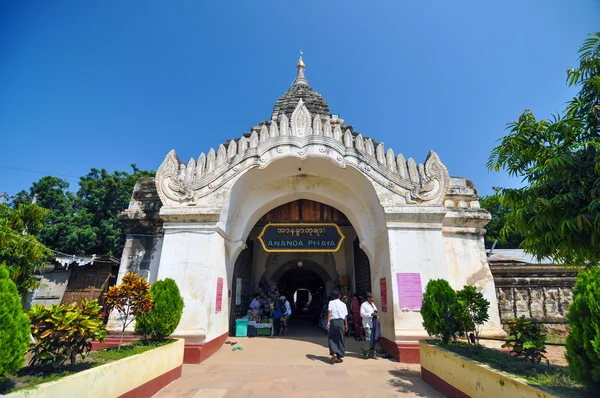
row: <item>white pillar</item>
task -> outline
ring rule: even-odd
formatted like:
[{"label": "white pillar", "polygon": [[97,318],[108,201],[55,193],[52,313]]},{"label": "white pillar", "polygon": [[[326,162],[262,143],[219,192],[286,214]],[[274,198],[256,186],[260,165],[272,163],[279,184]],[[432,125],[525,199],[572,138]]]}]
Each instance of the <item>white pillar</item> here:
[{"label": "white pillar", "polygon": [[488,262],[484,244],[485,226],[491,219],[490,214],[485,210],[476,208],[464,209],[455,208],[449,210],[443,222],[443,234],[449,277],[448,281],[454,289],[461,289],[466,285],[475,286],[490,303],[489,312],[489,321],[483,326],[482,335],[498,337],[504,335],[499,315],[498,304],[493,277]]},{"label": "white pillar", "polygon": [[[172,278],[176,281],[183,297],[185,305],[182,318],[174,334],[190,340],[203,341],[207,342],[228,332],[229,306],[228,292],[230,288],[227,277],[225,240],[214,222],[198,222],[176,223],[164,223],[164,238],[160,263],[158,271],[158,279]],[[222,281],[221,308],[217,313],[217,285],[220,277]]]},{"label": "white pillar", "polygon": [[393,213],[387,212],[386,217],[388,235],[390,262],[390,280],[388,284],[388,306],[393,307],[394,321],[394,336],[396,342],[413,341],[428,336],[422,325],[422,318],[419,310],[415,309],[407,310],[400,301],[397,273],[419,273],[422,292],[430,279],[444,279],[448,280],[449,276],[444,249],[444,243],[442,233],[442,221],[446,213],[446,209],[440,206],[408,206],[394,209]]}]

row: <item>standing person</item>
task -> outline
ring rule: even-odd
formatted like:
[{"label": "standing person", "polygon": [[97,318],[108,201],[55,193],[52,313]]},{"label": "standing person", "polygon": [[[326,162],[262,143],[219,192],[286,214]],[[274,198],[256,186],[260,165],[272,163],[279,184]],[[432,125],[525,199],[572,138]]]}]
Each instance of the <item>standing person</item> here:
[{"label": "standing person", "polygon": [[274,304],[273,317],[274,336],[279,336],[281,332],[281,319],[283,315],[283,304],[281,300],[280,299],[276,299]]},{"label": "standing person", "polygon": [[286,332],[287,333],[288,324],[292,313],[291,306],[289,302],[286,298],[285,296],[281,296],[281,300],[283,304],[283,306],[282,310],[284,311],[283,316],[282,331]]},{"label": "standing person", "polygon": [[377,308],[374,303],[374,295],[371,293],[366,293],[367,299],[361,306],[360,309],[360,315],[362,319],[362,324],[364,331],[365,338],[365,342],[362,351],[362,356],[365,358],[374,358],[375,354],[375,341],[372,341],[373,324],[373,320],[378,318],[378,313]]},{"label": "standing person", "polygon": [[328,308],[327,326],[328,328],[328,345],[331,357],[330,362],[332,364],[342,362],[345,355],[345,333],[348,329],[348,321],[347,319],[348,313],[346,304],[340,300],[340,292],[336,288],[332,293],[333,300],[329,301]]},{"label": "standing person", "polygon": [[258,314],[260,307],[260,297],[261,297],[260,293],[257,293],[256,292],[255,297],[250,304],[249,309],[250,307],[251,312],[255,314]]},{"label": "standing person", "polygon": [[363,338],[362,319],[360,315],[360,309],[359,294],[355,293],[352,300],[350,305],[352,314],[353,324],[355,331],[355,339],[359,341]]}]

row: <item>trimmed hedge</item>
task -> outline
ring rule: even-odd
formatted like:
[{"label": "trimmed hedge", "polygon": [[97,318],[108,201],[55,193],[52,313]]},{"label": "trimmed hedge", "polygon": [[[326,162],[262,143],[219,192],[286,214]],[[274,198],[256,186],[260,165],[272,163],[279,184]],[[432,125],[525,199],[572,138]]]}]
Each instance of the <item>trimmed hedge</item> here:
[{"label": "trimmed hedge", "polygon": [[30,323],[22,308],[21,299],[16,286],[9,276],[9,272],[4,264],[0,264],[0,381],[7,375],[14,373],[23,366],[25,354],[29,345],[30,333]]},{"label": "trimmed hedge", "polygon": [[135,329],[136,333],[147,338],[149,337],[154,340],[162,340],[172,334],[178,325],[183,312],[184,302],[177,285],[173,279],[167,278],[167,279],[155,282],[151,287],[151,294],[153,302],[153,307],[149,314],[144,316],[138,316]]}]

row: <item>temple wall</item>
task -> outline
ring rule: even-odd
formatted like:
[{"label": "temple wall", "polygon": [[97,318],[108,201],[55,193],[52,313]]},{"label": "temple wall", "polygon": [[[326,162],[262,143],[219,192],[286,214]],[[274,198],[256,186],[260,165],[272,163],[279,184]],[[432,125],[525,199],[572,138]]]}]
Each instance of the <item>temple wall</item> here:
[{"label": "temple wall", "polygon": [[440,206],[431,206],[429,207],[406,207],[395,214],[387,214],[392,220],[388,222],[388,241],[390,257],[389,276],[391,281],[389,290],[391,295],[389,303],[393,305],[395,337],[396,341],[416,340],[427,336],[422,324],[422,318],[418,309],[406,308],[400,301],[397,274],[408,273],[419,273],[423,291],[430,279],[449,279],[442,235],[442,219],[447,210]]},{"label": "temple wall", "polygon": [[502,262],[496,263],[492,262],[490,266],[494,279],[500,317],[502,324],[507,324],[508,320],[523,315],[545,325],[549,330],[563,331],[567,329],[567,323],[566,316],[569,306],[572,301],[572,290],[577,277],[577,270],[567,269],[560,265],[552,265],[548,264],[540,265],[510,262]]}]

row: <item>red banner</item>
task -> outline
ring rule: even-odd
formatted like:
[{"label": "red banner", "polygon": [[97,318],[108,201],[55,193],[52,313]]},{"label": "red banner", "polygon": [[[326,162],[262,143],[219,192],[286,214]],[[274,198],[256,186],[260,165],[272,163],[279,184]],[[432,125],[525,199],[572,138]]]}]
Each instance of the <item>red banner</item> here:
[{"label": "red banner", "polygon": [[223,285],[223,278],[219,277],[217,281],[217,285],[216,306],[216,312],[221,312],[222,308]]},{"label": "red banner", "polygon": [[381,302],[381,311],[383,312],[387,312],[387,287],[386,278],[381,278],[380,281]]}]

